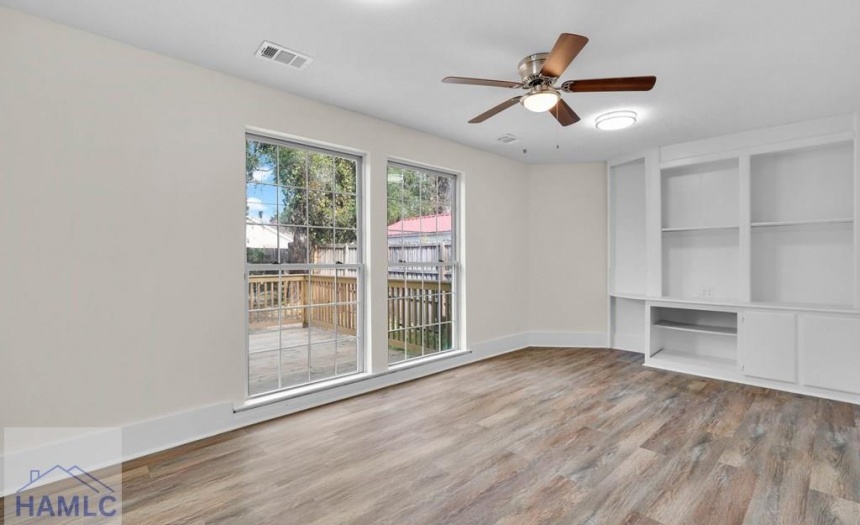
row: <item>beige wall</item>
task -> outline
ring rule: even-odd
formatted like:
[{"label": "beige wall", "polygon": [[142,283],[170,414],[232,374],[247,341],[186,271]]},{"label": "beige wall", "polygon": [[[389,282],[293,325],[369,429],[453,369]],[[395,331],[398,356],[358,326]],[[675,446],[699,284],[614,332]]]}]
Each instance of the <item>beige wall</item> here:
[{"label": "beige wall", "polygon": [[[0,7],[0,238],[4,244],[0,254],[0,399],[4,399],[0,426],[97,426],[124,425],[224,402],[242,402],[244,390],[244,204],[243,155],[245,127],[268,129],[363,151],[369,156],[366,224],[377,233],[385,230],[385,165],[388,155],[460,171],[466,203],[464,219],[468,346],[534,329],[604,331],[605,304],[605,185],[602,165],[532,167],[368,117],[307,100]],[[374,303],[369,310],[385,315],[385,299],[385,236],[374,236],[369,252]],[[372,319],[371,337],[384,340],[385,320],[379,316]],[[374,356],[385,355],[385,347],[374,345]],[[548,257],[537,255],[550,245]]]},{"label": "beige wall", "polygon": [[606,331],[607,317],[607,288],[606,283],[607,263],[606,246],[607,232],[606,165],[602,163],[585,164],[535,165],[529,166],[529,215],[531,227],[528,242],[530,280],[529,301],[529,328],[534,331],[602,333]]},{"label": "beige wall", "polygon": [[[385,232],[385,161],[389,155],[460,171],[469,205],[464,216],[466,269],[474,267],[466,282],[469,345],[527,330],[521,307],[527,297],[527,283],[520,277],[526,264],[525,254],[510,250],[509,240],[526,238],[526,222],[510,221],[508,211],[522,206],[527,190],[525,165],[381,121],[279,92],[13,11],[0,8],[0,116],[0,200],[2,251],[2,310],[0,396],[5,401],[0,425],[118,425],[225,400],[241,401],[243,394],[243,302],[244,132],[249,125],[367,151],[371,163],[368,196],[370,229]],[[385,260],[385,236],[377,236],[370,251]],[[385,279],[385,266],[376,265],[375,284]]]}]

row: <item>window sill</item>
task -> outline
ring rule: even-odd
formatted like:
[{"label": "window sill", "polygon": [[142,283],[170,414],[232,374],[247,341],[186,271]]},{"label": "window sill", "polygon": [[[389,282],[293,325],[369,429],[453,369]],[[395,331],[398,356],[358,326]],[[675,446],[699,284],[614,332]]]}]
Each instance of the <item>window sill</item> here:
[{"label": "window sill", "polygon": [[329,390],[333,390],[353,384],[422,366],[446,359],[471,354],[471,349],[449,351],[400,363],[390,366],[386,372],[376,373],[364,372],[336,378],[331,380],[308,385],[249,399],[240,406],[234,408],[234,414],[284,401],[310,395]]},{"label": "window sill", "polygon": [[402,362],[389,366],[389,370],[388,373],[404,370],[440,360],[467,354],[472,352],[470,350],[463,349],[459,350],[454,350],[443,352],[425,357],[417,358]]}]

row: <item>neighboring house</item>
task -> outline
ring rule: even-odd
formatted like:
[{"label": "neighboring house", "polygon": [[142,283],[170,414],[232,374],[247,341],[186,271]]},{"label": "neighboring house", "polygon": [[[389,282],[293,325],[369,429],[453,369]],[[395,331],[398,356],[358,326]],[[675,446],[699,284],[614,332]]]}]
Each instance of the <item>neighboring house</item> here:
[{"label": "neighboring house", "polygon": [[279,232],[277,226],[264,222],[260,218],[247,217],[246,220],[249,225],[246,229],[246,248],[254,248],[271,250],[286,249],[293,240],[293,233],[282,230]]},{"label": "neighboring house", "polygon": [[411,218],[393,223],[388,228],[388,236],[389,244],[431,244],[451,241],[452,215],[449,213]]}]

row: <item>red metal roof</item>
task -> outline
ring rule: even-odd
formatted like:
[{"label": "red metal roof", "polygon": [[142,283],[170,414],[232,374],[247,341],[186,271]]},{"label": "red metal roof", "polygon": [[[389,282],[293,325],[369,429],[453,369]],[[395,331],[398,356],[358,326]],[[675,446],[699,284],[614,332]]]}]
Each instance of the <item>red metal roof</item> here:
[{"label": "red metal roof", "polygon": [[452,223],[452,215],[450,214],[434,215],[410,218],[394,223],[388,227],[388,236],[392,236],[415,233],[415,232],[428,233],[437,233],[450,232]]}]

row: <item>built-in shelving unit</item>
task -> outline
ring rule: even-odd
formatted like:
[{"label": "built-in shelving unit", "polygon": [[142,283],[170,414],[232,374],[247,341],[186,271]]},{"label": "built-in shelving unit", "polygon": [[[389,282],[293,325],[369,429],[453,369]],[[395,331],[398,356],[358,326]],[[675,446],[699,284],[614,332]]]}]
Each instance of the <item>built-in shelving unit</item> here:
[{"label": "built-in shelving unit", "polygon": [[[644,350],[646,365],[860,403],[860,296],[860,233],[855,225],[860,221],[860,154],[857,147],[860,113],[670,146],[642,153],[639,159],[609,162],[610,206],[610,344],[617,348]],[[822,362],[836,356],[839,362]]]}]

